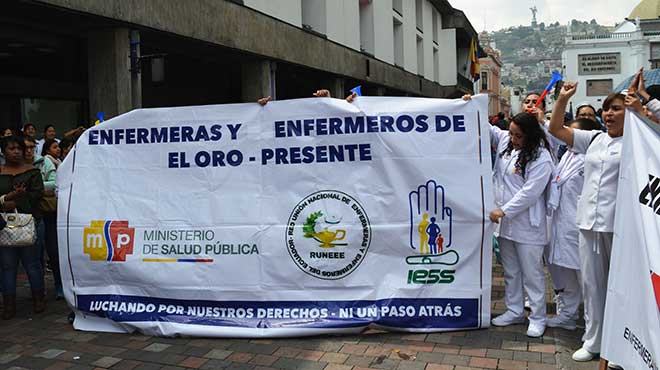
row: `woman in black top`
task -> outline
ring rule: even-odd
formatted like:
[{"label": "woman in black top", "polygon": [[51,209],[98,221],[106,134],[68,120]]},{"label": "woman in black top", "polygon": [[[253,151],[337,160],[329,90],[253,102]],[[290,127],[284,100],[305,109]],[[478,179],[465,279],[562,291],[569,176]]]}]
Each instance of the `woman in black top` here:
[{"label": "woman in black top", "polygon": [[[39,210],[39,202],[43,193],[43,183],[40,172],[30,164],[25,163],[25,144],[23,139],[15,136],[10,136],[0,141],[0,147],[6,159],[6,164],[0,166],[0,202],[3,212],[15,212],[32,214],[36,221],[41,217]],[[33,304],[33,312],[38,313],[45,311],[44,280],[43,271],[36,245],[19,247],[0,246],[0,262],[2,266],[3,300],[3,310],[2,319],[7,320],[13,318],[16,312],[16,282],[18,263],[21,261],[27,273],[32,290]]]}]

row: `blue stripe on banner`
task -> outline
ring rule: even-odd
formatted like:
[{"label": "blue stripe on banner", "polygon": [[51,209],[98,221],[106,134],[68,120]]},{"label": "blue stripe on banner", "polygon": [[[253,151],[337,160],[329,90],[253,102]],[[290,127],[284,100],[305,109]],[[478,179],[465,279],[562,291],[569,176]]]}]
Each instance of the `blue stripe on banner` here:
[{"label": "blue stripe on banner", "polygon": [[219,301],[185,300],[119,295],[78,295],[78,310],[80,310],[119,322],[167,322],[214,326],[257,328],[345,328],[363,326],[372,323],[393,327],[408,328],[444,328],[453,329],[478,327],[478,298],[470,299],[463,298],[411,299],[387,299],[371,301]]},{"label": "blue stripe on banner", "polygon": [[106,242],[107,250],[107,261],[112,261],[114,249],[112,243],[109,230],[111,225],[111,221],[106,221],[104,225],[104,234]]}]

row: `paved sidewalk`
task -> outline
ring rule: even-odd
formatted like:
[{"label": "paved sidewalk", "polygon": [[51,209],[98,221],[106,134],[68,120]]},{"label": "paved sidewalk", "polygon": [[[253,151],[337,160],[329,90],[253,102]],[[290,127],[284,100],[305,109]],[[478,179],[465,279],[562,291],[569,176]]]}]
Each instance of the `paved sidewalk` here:
[{"label": "paved sidewalk", "polygon": [[[63,301],[55,302],[51,297],[47,313],[33,316],[27,286],[23,276],[19,297],[17,318],[10,321],[0,321],[0,369],[19,370],[23,369],[74,370],[90,369],[143,370],[221,369],[254,370],[280,369],[287,370],[351,370],[374,369],[434,370],[506,369],[511,370],[598,369],[597,361],[579,364],[570,359],[571,352],[578,347],[582,331],[547,330],[543,338],[529,338],[525,335],[526,325],[471,331],[429,334],[388,333],[372,330],[353,336],[330,336],[290,339],[256,340],[178,338],[160,338],[138,335],[83,332],[75,331],[67,321],[68,308]],[[504,290],[501,267],[496,266],[493,276],[493,315],[504,312],[503,294]],[[548,305],[548,312],[554,312],[554,306]]]}]

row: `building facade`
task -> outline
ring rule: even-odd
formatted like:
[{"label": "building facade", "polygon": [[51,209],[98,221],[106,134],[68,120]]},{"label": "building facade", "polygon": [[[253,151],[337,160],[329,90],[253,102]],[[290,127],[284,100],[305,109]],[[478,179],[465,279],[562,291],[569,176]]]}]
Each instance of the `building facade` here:
[{"label": "building facade", "polygon": [[268,95],[278,99],[306,97],[319,88],[327,88],[336,96],[345,96],[350,88],[361,84],[364,95],[455,97],[472,92],[468,53],[471,41],[477,34],[463,13],[451,7],[446,0],[150,0],[139,1],[123,0],[92,1],[84,0],[10,0],[3,3],[0,30],[0,125],[16,128],[30,121],[40,129],[47,124],[55,124],[59,132],[96,120],[96,112],[103,112],[107,119],[135,108],[249,102]]},{"label": "building facade", "polygon": [[638,5],[626,20],[617,26],[612,33],[597,35],[579,35],[568,33],[566,40],[566,45],[562,57],[564,79],[570,81],[577,81],[579,85],[573,100],[577,103],[588,103],[597,108],[601,107],[604,99],[620,84],[629,77],[633,75],[642,67],[647,69],[660,67],[660,9],[658,0],[645,0]]},{"label": "building facade", "polygon": [[480,40],[482,44],[486,56],[479,59],[480,69],[480,78],[477,82],[479,92],[483,94],[488,94],[489,98],[489,116],[494,116],[501,112],[507,117],[511,114],[511,109],[510,96],[508,92],[502,85],[501,81],[502,63],[500,51],[494,48],[487,33],[483,32],[480,36]]}]

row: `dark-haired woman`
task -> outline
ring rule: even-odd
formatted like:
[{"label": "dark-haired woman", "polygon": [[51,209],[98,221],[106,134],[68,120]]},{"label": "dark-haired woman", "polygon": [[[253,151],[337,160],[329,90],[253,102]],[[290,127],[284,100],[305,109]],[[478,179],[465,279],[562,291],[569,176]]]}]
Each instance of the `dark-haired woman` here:
[{"label": "dark-haired woman", "polygon": [[[36,221],[40,218],[39,209],[39,204],[43,191],[43,183],[40,171],[25,161],[25,142],[21,139],[14,136],[3,139],[0,143],[0,147],[6,159],[6,163],[0,167],[0,204],[4,212],[14,212],[32,214]],[[0,261],[2,265],[3,295],[3,310],[2,319],[7,320],[13,318],[16,312],[16,282],[17,270],[19,261],[23,264],[29,279],[32,291],[33,309],[36,314],[45,311],[44,282],[39,253],[36,245],[19,247],[9,246],[0,246]]]},{"label": "dark-haired woman", "polygon": [[56,131],[54,126],[52,125],[45,125],[43,133],[43,137],[37,141],[37,145],[36,152],[37,154],[41,154],[43,150],[43,147],[45,143],[45,141],[50,140],[54,140],[59,143],[59,139],[56,138]]},{"label": "dark-haired woman", "polygon": [[553,171],[553,162],[544,130],[539,124],[536,116],[528,113],[521,113],[513,117],[508,132],[491,125],[491,142],[497,146],[497,156],[494,169],[496,200],[498,208],[492,211],[489,216],[492,222],[500,223],[499,242],[505,280],[505,301],[508,311],[492,320],[493,326],[505,326],[524,322],[523,286],[528,295],[531,311],[527,335],[531,337],[539,337],[543,335],[546,323],[545,286],[542,259],[544,246],[547,242],[546,209],[544,193]]},{"label": "dark-haired woman", "polygon": [[[57,214],[56,209],[43,209],[43,218],[45,229],[44,245],[48,255],[53,275],[56,292],[56,299],[63,299],[63,292],[59,264],[59,259],[57,235]],[[45,160],[50,163],[56,172],[61,162],[60,158],[61,152],[58,142],[53,139],[46,139],[41,153]]]},{"label": "dark-haired woman", "polygon": [[[576,330],[576,321],[579,315],[579,305],[581,301],[581,291],[580,262],[578,242],[578,229],[576,224],[577,200],[582,191],[584,180],[584,154],[575,152],[569,145],[567,152],[563,155],[553,174],[548,190],[547,203],[548,211],[552,213],[552,224],[550,241],[545,250],[545,257],[555,290],[558,315],[547,320],[547,327],[558,327],[570,330]],[[595,130],[600,131],[600,124],[590,118],[580,118],[567,125],[572,128],[584,130]]]},{"label": "dark-haired woman", "polygon": [[74,141],[66,137],[59,142],[60,152],[60,159],[63,161],[72,149],[74,145]]},{"label": "dark-haired woman", "polygon": [[[564,112],[570,99],[577,91],[577,83],[568,82],[563,85],[555,105],[550,125],[550,133],[572,147],[574,152],[585,154],[584,175],[584,184],[577,206],[577,225],[579,229],[579,242],[580,266],[584,299],[586,327],[582,347],[571,356],[576,361],[591,361],[600,351],[610,259],[612,246],[616,200],[625,112],[625,96],[620,94],[610,94],[603,103],[602,117],[608,132],[586,131],[563,126],[559,118],[559,112]],[[636,78],[631,86],[637,86]]]},{"label": "dark-haired woman", "polygon": [[538,107],[535,106],[540,98],[540,94],[535,92],[529,92],[521,104],[521,112],[526,112],[534,115],[546,134],[546,139],[549,145],[549,149],[555,164],[560,159],[560,147],[565,144],[549,134],[549,122],[546,118],[545,113],[546,104],[545,99],[541,100]]}]

